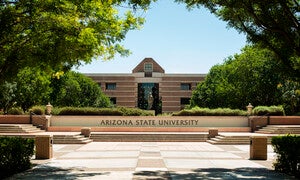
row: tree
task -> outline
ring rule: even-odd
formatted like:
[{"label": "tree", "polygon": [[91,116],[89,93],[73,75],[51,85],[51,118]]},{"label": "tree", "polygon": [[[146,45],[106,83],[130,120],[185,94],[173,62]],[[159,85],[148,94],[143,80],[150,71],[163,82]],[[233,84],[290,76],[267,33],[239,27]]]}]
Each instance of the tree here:
[{"label": "tree", "polygon": [[91,79],[87,77],[82,74],[71,71],[58,78],[54,77],[52,80],[51,86],[53,90],[50,101],[54,106],[63,106],[84,107],[108,107],[111,105],[108,97],[103,93],[98,85]]},{"label": "tree", "polygon": [[208,107],[213,108],[224,107],[244,109],[247,104],[251,103],[255,105],[269,105],[280,104],[279,97],[281,96],[280,92],[277,88],[278,85],[286,80],[285,75],[280,74],[282,66],[278,61],[274,60],[276,57],[272,51],[251,46],[247,46],[242,50],[241,54],[238,54],[233,57],[229,57],[223,64],[213,66],[210,70],[204,82],[200,83],[197,88],[193,93],[191,100],[191,105],[194,106]]},{"label": "tree", "polygon": [[24,112],[34,105],[46,104],[49,100],[49,96],[52,90],[50,86],[51,80],[50,82],[51,76],[45,72],[40,70],[37,68],[32,68],[26,67],[19,72],[16,79],[14,81],[17,85],[16,96],[15,100],[16,104],[22,108]]},{"label": "tree", "polygon": [[294,114],[298,112],[300,112],[300,83],[298,82],[287,80],[282,84],[278,84],[278,88],[282,94],[281,99],[281,101],[284,107],[286,114]]},{"label": "tree", "polygon": [[15,82],[11,83],[6,81],[1,85],[0,86],[0,109],[3,109],[3,112],[6,114],[10,108],[14,105],[15,101],[15,97],[16,89],[17,84]]},{"label": "tree", "polygon": [[210,10],[214,14],[222,20],[228,22],[228,26],[234,28],[240,32],[245,33],[247,36],[248,41],[270,49],[280,58],[277,58],[291,70],[288,71],[294,71],[293,75],[299,78],[300,76],[300,8],[300,0],[274,0],[270,1],[250,0],[182,0],[176,0],[174,1],[186,3],[189,8],[204,6]]},{"label": "tree", "polygon": [[124,14],[118,14],[117,7],[127,4],[129,9],[137,10],[140,9],[145,10],[150,4],[151,0],[109,0],[105,1],[101,0],[58,0],[0,0],[0,83],[9,78],[15,77],[23,67],[37,67],[43,70],[61,70],[69,69],[73,66],[91,62],[94,58],[111,59],[117,53],[123,55],[128,55],[128,51],[120,43],[125,37],[126,33],[130,30],[138,28],[143,23],[143,19],[134,15],[130,10]]},{"label": "tree", "polygon": [[0,94],[0,109],[3,108],[5,113],[13,106],[18,106],[22,108],[24,112],[28,110],[31,106],[40,104],[44,104],[48,102],[49,98],[49,94],[51,93],[50,80],[50,76],[36,68],[25,68],[19,72],[16,78],[15,78],[10,82],[4,82],[0,87],[1,96]]}]

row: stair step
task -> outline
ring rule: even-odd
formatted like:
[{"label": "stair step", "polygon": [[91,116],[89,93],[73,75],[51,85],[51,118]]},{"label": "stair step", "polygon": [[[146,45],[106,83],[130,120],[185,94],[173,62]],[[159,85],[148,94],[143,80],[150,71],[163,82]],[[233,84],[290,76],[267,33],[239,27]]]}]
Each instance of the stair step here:
[{"label": "stair step", "polygon": [[[214,138],[210,138],[212,139],[205,141],[212,144],[224,145],[229,144],[250,144],[250,137],[248,136],[217,136]],[[267,143],[270,144],[271,142],[271,138],[268,138]]]},{"label": "stair step", "polygon": [[92,142],[92,140],[81,135],[54,135],[53,138],[53,143],[56,144],[86,144]]},{"label": "stair step", "polygon": [[287,133],[296,134],[300,134],[300,125],[269,125],[267,126],[262,128],[257,131],[256,132],[256,133],[267,134],[289,134]]},{"label": "stair step", "polygon": [[31,124],[0,124],[0,133],[32,133],[45,132],[39,128],[36,127]]},{"label": "stair step", "polygon": [[207,134],[197,134],[171,133],[173,134],[167,133],[144,133],[146,134],[141,133],[135,134],[137,133],[128,133],[124,134],[124,133],[119,134],[113,133],[104,133],[100,134],[96,133],[92,133],[90,138],[94,140],[92,141],[103,141],[108,142],[106,141],[117,142],[124,142],[128,141],[130,142],[134,141],[139,142],[155,142],[153,141],[162,142],[167,142],[165,141],[174,142],[205,142],[207,139]]}]

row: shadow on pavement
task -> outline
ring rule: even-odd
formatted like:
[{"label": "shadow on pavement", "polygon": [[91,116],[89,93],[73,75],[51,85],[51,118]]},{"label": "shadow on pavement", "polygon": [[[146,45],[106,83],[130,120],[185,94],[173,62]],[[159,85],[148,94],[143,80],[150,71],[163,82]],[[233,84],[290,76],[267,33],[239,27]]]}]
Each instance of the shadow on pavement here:
[{"label": "shadow on pavement", "polygon": [[48,166],[46,165],[41,165],[43,166],[38,166],[34,168],[7,178],[7,180],[14,179],[26,179],[30,180],[49,179],[72,179],[83,178],[87,178],[95,176],[104,175],[108,174],[111,172],[88,173],[90,172],[85,173],[84,170],[81,170],[77,168],[76,169],[70,168],[72,169],[61,168]]},{"label": "shadow on pavement", "polygon": [[238,168],[234,169],[218,168],[207,168],[203,169],[196,169],[188,172],[180,171],[169,171],[171,172],[155,171],[152,172],[148,171],[143,171],[134,173],[134,179],[145,179],[152,178],[164,180],[184,180],[205,179],[213,179],[232,180],[236,179],[249,180],[257,179],[264,180],[296,180],[296,178],[280,173],[275,172],[275,171],[263,168]]}]

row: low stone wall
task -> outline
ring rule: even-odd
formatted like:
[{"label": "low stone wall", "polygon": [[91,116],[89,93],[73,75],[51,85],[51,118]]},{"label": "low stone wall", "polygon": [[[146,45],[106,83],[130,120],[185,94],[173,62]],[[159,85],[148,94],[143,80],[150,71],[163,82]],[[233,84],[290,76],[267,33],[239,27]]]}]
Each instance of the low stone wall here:
[{"label": "low stone wall", "polygon": [[52,116],[51,119],[50,126],[75,126],[104,127],[248,127],[248,118],[243,116]]},{"label": "low stone wall", "polygon": [[253,116],[249,117],[249,125],[251,129],[251,133],[252,132],[256,131],[265,126],[268,125],[269,121],[269,117],[265,116],[262,117],[258,116]]},{"label": "low stone wall", "polygon": [[50,125],[48,120],[46,116],[44,116],[34,115],[30,117],[30,115],[0,115],[0,124],[32,124],[39,127],[44,130],[48,130],[47,129],[49,126]]},{"label": "low stone wall", "polygon": [[91,127],[92,131],[105,132],[156,132],[198,132],[207,131],[211,128],[217,128],[221,132],[253,132],[267,125],[300,125],[300,116],[262,116],[264,117],[256,116],[247,117],[239,116],[50,116],[32,116],[31,121],[29,115],[0,115],[0,124],[29,124],[31,123],[36,126],[40,127],[45,130],[52,131],[76,131],[80,132],[82,127]]},{"label": "low stone wall", "polygon": [[252,132],[256,131],[265,126],[270,125],[300,125],[300,116],[253,116],[249,117],[249,125],[251,129]]},{"label": "low stone wall", "polygon": [[[219,132],[249,132],[251,131],[250,127],[211,127],[195,128],[189,127],[191,128],[186,128],[176,127],[178,128],[170,127],[161,128],[141,127],[95,127],[91,127],[91,131],[94,132],[208,132],[210,128],[218,129]],[[81,132],[82,127],[74,126],[50,126],[47,131],[54,132]]]},{"label": "low stone wall", "polygon": [[45,116],[33,115],[32,118],[32,124],[42,129],[43,130],[48,130],[48,128],[50,125],[50,120],[49,122],[50,116]]},{"label": "low stone wall", "polygon": [[270,121],[269,119],[270,125],[300,125],[300,116],[270,116]]},{"label": "low stone wall", "polygon": [[30,124],[30,116],[28,115],[0,115],[0,124]]},{"label": "low stone wall", "polygon": [[214,128],[223,129],[223,131],[238,132],[249,132],[250,130],[247,117],[239,116],[52,116],[50,123],[49,131],[80,131],[80,127],[91,127],[92,131],[111,132],[154,132],[193,132],[206,131],[210,128]]}]

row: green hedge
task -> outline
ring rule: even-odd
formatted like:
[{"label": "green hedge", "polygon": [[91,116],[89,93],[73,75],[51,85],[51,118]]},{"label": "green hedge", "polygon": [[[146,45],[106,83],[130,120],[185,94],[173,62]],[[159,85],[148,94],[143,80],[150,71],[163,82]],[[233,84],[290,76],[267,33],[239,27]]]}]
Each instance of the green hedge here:
[{"label": "green hedge", "polygon": [[45,106],[34,106],[29,110],[32,112],[36,115],[44,115],[46,110]]},{"label": "green hedge", "polygon": [[153,111],[149,111],[136,108],[119,107],[118,107],[116,108],[120,111],[121,111],[123,116],[154,116],[155,114],[155,112]]},{"label": "green hedge", "polygon": [[272,116],[283,116],[285,115],[284,108],[281,106],[258,106],[253,109],[253,114],[259,116],[267,115]]},{"label": "green hedge", "polygon": [[116,108],[104,108],[80,107],[64,107],[62,108],[58,108],[54,109],[52,114],[55,115],[93,115],[112,116],[151,116],[155,114],[152,112],[147,111],[135,108],[118,107]]},{"label": "green hedge", "polygon": [[284,136],[279,136],[273,137],[271,142],[274,149],[274,151],[277,155],[277,159],[275,163],[274,164],[275,170],[281,172],[296,176],[296,177],[300,178],[300,136],[294,135],[286,135]]},{"label": "green hedge", "polygon": [[30,160],[34,153],[34,140],[32,139],[28,139],[17,137],[0,137],[0,179],[11,175],[15,173],[23,171],[28,169],[31,168],[31,164]]},{"label": "green hedge", "polygon": [[11,115],[20,115],[24,114],[23,110],[20,108],[15,107],[11,108],[9,111],[8,109],[8,114]]},{"label": "green hedge", "polygon": [[96,108],[88,107],[84,108],[68,107],[63,107],[65,108],[61,108],[59,113],[57,114],[60,115],[109,115],[118,116],[122,116],[122,112],[116,109],[108,108]]},{"label": "green hedge", "polygon": [[248,112],[240,110],[237,109],[221,108],[214,109],[204,108],[195,107],[191,109],[185,109],[171,115],[176,116],[246,116]]}]

